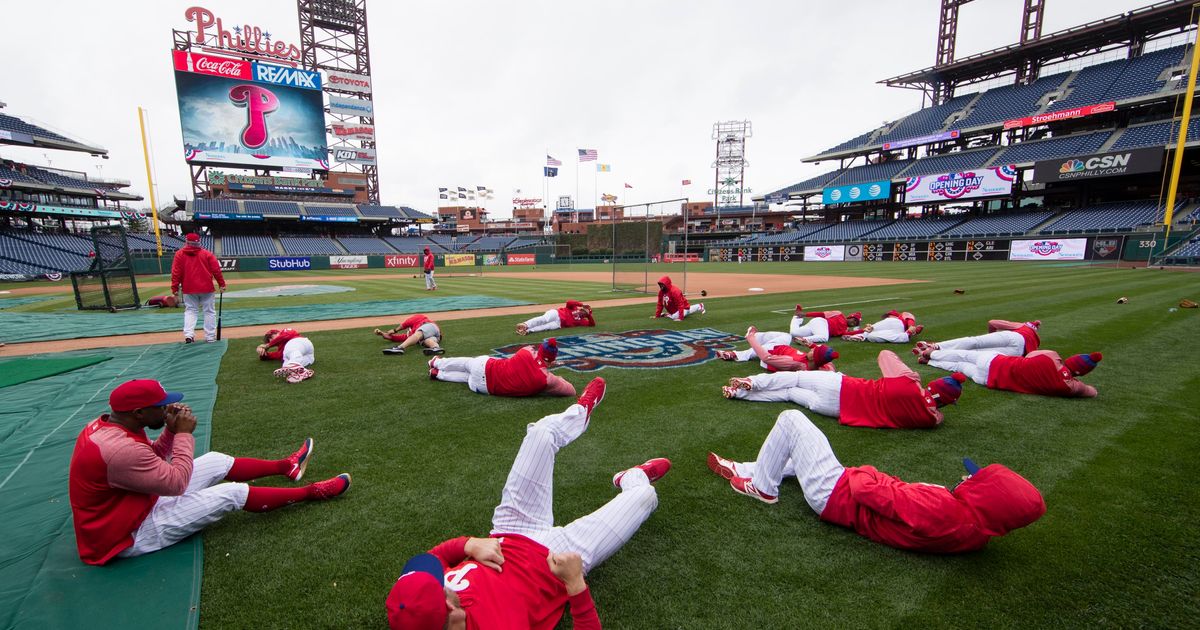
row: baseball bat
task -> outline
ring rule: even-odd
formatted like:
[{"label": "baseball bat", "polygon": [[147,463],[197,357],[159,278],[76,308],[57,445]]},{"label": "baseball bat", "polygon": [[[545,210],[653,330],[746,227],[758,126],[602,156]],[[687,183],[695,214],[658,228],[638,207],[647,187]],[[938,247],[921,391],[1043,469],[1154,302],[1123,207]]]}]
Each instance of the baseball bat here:
[{"label": "baseball bat", "polygon": [[223,302],[223,296],[224,292],[222,291],[219,295],[218,323],[217,325],[216,338],[218,341],[221,340],[222,328]]}]

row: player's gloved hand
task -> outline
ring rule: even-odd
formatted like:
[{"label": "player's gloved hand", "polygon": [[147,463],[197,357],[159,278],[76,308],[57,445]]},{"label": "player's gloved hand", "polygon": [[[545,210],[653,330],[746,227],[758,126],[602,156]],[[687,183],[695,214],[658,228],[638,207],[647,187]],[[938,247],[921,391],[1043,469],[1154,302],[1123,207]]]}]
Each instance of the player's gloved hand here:
[{"label": "player's gloved hand", "polygon": [[551,552],[547,558],[551,572],[563,582],[570,597],[586,590],[587,586],[583,576],[582,560],[580,554],[571,552],[559,553]]},{"label": "player's gloved hand", "polygon": [[467,555],[482,564],[499,572],[504,561],[501,545],[501,539],[493,538],[469,538],[464,548]]},{"label": "player's gloved hand", "polygon": [[197,423],[196,418],[188,406],[176,403],[168,406],[166,412],[166,429],[175,434],[184,433],[193,433]]}]

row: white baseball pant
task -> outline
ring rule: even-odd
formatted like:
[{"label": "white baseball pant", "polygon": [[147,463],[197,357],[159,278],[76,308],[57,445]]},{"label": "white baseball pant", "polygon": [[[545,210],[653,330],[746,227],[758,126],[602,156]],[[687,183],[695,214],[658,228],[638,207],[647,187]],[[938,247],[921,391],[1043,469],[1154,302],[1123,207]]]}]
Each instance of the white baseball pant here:
[{"label": "white baseball pant", "polygon": [[484,356],[467,358],[459,358],[439,357],[434,364],[438,370],[437,379],[441,381],[467,383],[470,389],[477,393],[488,394],[486,379],[486,363],[492,357]]},{"label": "white baseball pant", "polygon": [[429,272],[424,272],[425,286],[426,289],[435,289],[437,285],[434,279],[434,271],[427,271]]},{"label": "white baseball pant", "polygon": [[778,496],[780,484],[785,477],[796,477],[802,488],[806,501],[818,515],[823,512],[838,480],[844,472],[844,468],[836,458],[825,435],[801,411],[789,410],[781,413],[772,429],[761,447],[756,462],[736,463],[734,469],[739,476],[751,477],[754,487],[769,495]]},{"label": "white baseball pant", "polygon": [[752,390],[736,389],[735,398],[763,402],[791,402],[827,416],[838,417],[840,412],[840,392],[843,374],[837,372],[819,371],[801,371],[797,372],[780,372],[750,376]]},{"label": "white baseball pant", "polygon": [[307,367],[313,364],[315,360],[315,350],[313,345],[309,339],[303,337],[299,337],[290,340],[286,343],[283,350],[282,363],[284,367],[295,365],[303,367]]},{"label": "white baseball pant", "polygon": [[[767,352],[779,345],[790,345],[792,340],[792,335],[786,333],[774,331],[760,331],[755,335],[758,342]],[[736,360],[740,362],[748,361],[756,357],[753,347],[745,350],[735,352]],[[765,370],[766,365],[760,361]]]},{"label": "white baseball pant", "polygon": [[561,329],[561,321],[557,309],[552,309],[546,311],[543,315],[532,318],[524,322],[527,328],[527,332],[540,332]]},{"label": "white baseball pant", "polygon": [[668,313],[666,316],[674,321],[681,321],[688,316],[702,311],[703,305],[699,303],[690,305],[687,310],[678,310],[674,313]]},{"label": "white baseball pant", "polygon": [[234,458],[221,453],[210,452],[194,459],[192,474],[184,494],[177,496],[160,496],[149,514],[135,533],[133,545],[117,555],[121,557],[132,557],[154,552],[172,545],[218,521],[228,512],[242,509],[248,498],[249,485],[242,483],[221,483],[233,465]]},{"label": "white baseball pant", "polygon": [[583,434],[588,424],[586,408],[574,403],[562,413],[547,416],[527,426],[527,432],[504,486],[501,502],[494,510],[491,535],[511,533],[524,535],[547,547],[552,552],[575,552],[581,556],[585,573],[601,563],[622,547],[656,508],[658,503],[656,492],[642,469],[632,468],[622,477],[620,493],[599,509],[564,526],[553,526],[553,474],[556,452]]},{"label": "white baseball pant", "polygon": [[790,333],[792,337],[798,337],[803,338],[812,343],[824,343],[829,341],[829,327],[827,319],[816,317],[809,320],[807,324],[804,324],[804,318],[800,316],[793,316],[790,326]]},{"label": "white baseball pant", "polygon": [[937,350],[930,354],[929,366],[953,372],[960,371],[977,384],[987,387],[990,364],[995,357],[1004,353],[993,350]]},{"label": "white baseball pant", "polygon": [[993,350],[1006,356],[1023,356],[1025,352],[1025,340],[1020,334],[1013,331],[998,331],[988,334],[954,339],[937,343],[939,350]]},{"label": "white baseball pant", "polygon": [[880,343],[907,343],[909,340],[905,325],[901,319],[890,317],[875,323],[871,332],[862,334],[865,341]]},{"label": "white baseball pant", "polygon": [[193,338],[199,312],[203,310],[203,328],[206,341],[215,341],[216,335],[216,324],[215,293],[183,294],[184,309],[184,325],[183,332],[185,337]]}]

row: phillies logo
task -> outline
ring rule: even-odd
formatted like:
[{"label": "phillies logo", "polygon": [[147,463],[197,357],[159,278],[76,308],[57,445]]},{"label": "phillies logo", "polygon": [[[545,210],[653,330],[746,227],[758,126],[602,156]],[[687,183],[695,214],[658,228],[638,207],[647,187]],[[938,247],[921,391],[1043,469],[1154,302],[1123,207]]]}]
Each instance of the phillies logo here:
[{"label": "phillies logo", "polygon": [[1061,251],[1063,248],[1062,244],[1054,241],[1040,241],[1030,245],[1030,252],[1043,256],[1047,256],[1055,254]]},{"label": "phillies logo", "polygon": [[[743,337],[710,328],[685,330],[636,330],[617,333],[599,333],[557,338],[558,354],[554,367],[564,367],[579,372],[591,372],[608,367],[621,368],[672,368],[700,364],[715,358],[717,350],[730,349]],[[494,349],[493,353],[502,357],[510,357],[527,344],[514,344]]]},{"label": "phillies logo", "polygon": [[247,123],[242,132],[241,139],[242,144],[248,148],[254,149],[265,145],[268,139],[267,115],[277,110],[279,106],[279,99],[268,89],[255,85],[242,84],[231,89],[228,96],[235,106],[247,108]]},{"label": "phillies logo", "polygon": [[832,252],[829,247],[822,246],[818,247],[814,251],[815,255],[820,258],[826,258],[830,256]]}]

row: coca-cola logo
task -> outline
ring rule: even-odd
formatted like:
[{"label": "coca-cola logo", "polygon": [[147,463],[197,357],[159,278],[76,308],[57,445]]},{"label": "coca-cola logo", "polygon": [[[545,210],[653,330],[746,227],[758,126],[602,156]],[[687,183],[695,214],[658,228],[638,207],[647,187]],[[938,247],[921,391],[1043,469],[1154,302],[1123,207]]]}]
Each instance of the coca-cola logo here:
[{"label": "coca-cola logo", "polygon": [[1030,251],[1041,256],[1049,256],[1060,252],[1063,248],[1061,243],[1053,241],[1038,241],[1030,246]]},{"label": "coca-cola logo", "polygon": [[202,56],[195,57],[195,66],[198,71],[210,74],[233,77],[239,77],[243,69],[243,62],[239,62],[234,60],[216,59],[212,59]]}]

